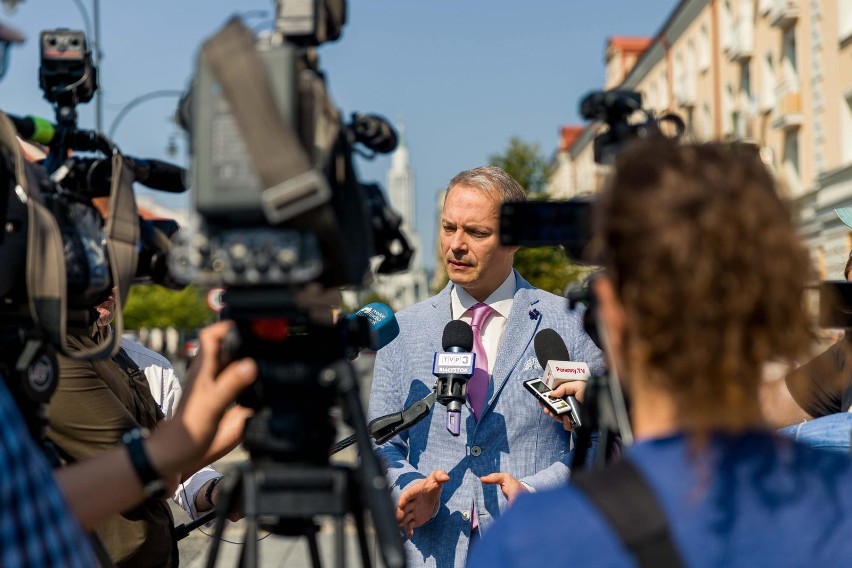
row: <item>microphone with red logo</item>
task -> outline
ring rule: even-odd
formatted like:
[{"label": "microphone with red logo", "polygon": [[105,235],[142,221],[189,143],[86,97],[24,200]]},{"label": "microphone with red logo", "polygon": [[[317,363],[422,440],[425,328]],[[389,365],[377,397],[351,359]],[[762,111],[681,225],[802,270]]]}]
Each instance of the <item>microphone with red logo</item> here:
[{"label": "microphone with red logo", "polygon": [[465,402],[467,394],[467,381],[473,375],[475,368],[475,354],[470,352],[473,346],[473,332],[469,324],[460,320],[453,320],[446,325],[442,338],[442,347],[444,352],[435,353],[433,367],[433,373],[437,378],[435,389],[438,402],[447,407],[447,430],[456,437],[460,434],[461,409]]},{"label": "microphone with red logo", "polygon": [[[589,379],[590,373],[586,363],[570,361],[569,352],[563,340],[555,330],[548,328],[539,331],[535,336],[534,345],[536,356],[544,372],[542,380],[552,389],[564,382]],[[570,416],[574,427],[578,428],[582,426],[580,410],[580,404],[572,394],[563,399],[570,405]]]}]

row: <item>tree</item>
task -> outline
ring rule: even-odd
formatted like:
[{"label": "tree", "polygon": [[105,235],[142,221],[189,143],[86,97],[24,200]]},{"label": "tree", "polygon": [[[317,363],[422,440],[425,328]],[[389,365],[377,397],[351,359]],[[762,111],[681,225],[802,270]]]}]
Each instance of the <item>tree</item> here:
[{"label": "tree", "polygon": [[516,136],[510,138],[508,148],[502,153],[489,155],[489,163],[502,169],[508,173],[531,195],[542,194],[546,191],[547,183],[553,169],[542,154],[539,145],[534,143],[527,143]]},{"label": "tree", "polygon": [[170,290],[156,285],[139,285],[133,286],[124,309],[124,321],[126,329],[135,329],[173,326],[179,330],[187,333],[214,321],[215,315],[207,304],[205,291],[195,286],[189,286],[179,291]]},{"label": "tree", "polygon": [[[569,260],[559,247],[539,247],[531,248],[523,247],[515,254],[514,265],[521,275],[536,287],[561,295],[568,284],[579,280],[587,273],[587,269]],[[547,200],[546,188],[552,169],[537,144],[528,144],[515,135],[509,141],[508,147],[503,153],[490,155],[489,160],[490,164],[500,167],[516,179],[527,192],[530,200]]]}]

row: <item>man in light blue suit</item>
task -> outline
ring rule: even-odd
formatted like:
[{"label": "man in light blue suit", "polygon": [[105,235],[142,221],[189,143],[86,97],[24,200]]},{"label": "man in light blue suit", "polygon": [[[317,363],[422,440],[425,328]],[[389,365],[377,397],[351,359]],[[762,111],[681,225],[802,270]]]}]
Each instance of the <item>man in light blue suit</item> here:
[{"label": "man in light blue suit", "polygon": [[474,324],[475,342],[481,338],[480,363],[486,365],[481,399],[468,400],[461,412],[460,435],[454,436],[447,430],[446,409],[438,404],[424,420],[376,449],[386,466],[400,527],[407,537],[406,548],[410,566],[463,567],[470,547],[519,493],[549,489],[567,481],[571,469],[570,434],[547,416],[521,383],[542,374],[533,346],[534,335],[543,328],[553,328],[564,339],[573,361],[585,361],[594,375],[604,371],[603,355],[583,330],[580,310],[570,310],[566,299],[532,287],[511,266],[517,247],[503,247],[499,241],[499,214],[501,202],[525,200],[525,192],[511,176],[497,167],[482,167],[460,173],[448,185],[440,227],[441,251],[450,282],[439,294],[398,313],[400,335],[377,354],[370,401],[370,419],[401,411],[425,396],[433,389],[432,363],[435,352],[442,351],[442,332],[449,321],[459,319]]}]

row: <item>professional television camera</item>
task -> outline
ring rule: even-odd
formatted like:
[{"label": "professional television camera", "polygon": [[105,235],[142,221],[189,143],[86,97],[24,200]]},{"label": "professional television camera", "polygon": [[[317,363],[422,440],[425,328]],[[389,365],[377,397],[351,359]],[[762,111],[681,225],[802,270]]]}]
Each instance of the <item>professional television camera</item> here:
[{"label": "professional television camera", "polygon": [[[118,348],[122,330],[121,305],[134,278],[163,282],[167,242],[157,227],[145,225],[140,237],[140,225],[131,185],[136,180],[156,189],[183,191],[182,170],[169,164],[123,156],[112,142],[99,133],[77,128],[76,104],[90,101],[97,88],[97,74],[83,32],[57,28],[40,33],[41,61],[38,79],[46,99],[55,106],[56,124],[40,118],[3,115],[0,121],[0,218],[5,229],[0,236],[0,370],[5,377],[35,439],[41,439],[43,424],[40,406],[48,401],[57,384],[56,349],[72,358],[90,359],[110,357]],[[71,349],[66,340],[68,334],[86,333],[97,317],[96,307],[116,289],[116,320],[110,338],[97,347],[82,352]],[[50,151],[41,163],[26,162],[17,135],[49,147]],[[110,196],[109,211],[106,223],[92,202],[92,198]],[[70,152],[100,153],[98,158]]]},{"label": "professional television camera", "polygon": [[[405,562],[384,476],[371,448],[354,372],[347,356],[367,345],[367,322],[362,318],[331,319],[331,305],[338,303],[338,286],[363,286],[369,274],[371,257],[384,256],[377,271],[385,273],[406,269],[412,252],[400,230],[401,218],[388,207],[378,185],[359,183],[352,160],[358,143],[371,152],[391,152],[397,144],[394,130],[379,116],[356,114],[345,124],[326,91],[325,77],[319,68],[316,47],[339,36],[346,16],[343,0],[330,0],[278,3],[275,33],[260,41],[235,17],[201,47],[195,78],[178,112],[191,137],[193,200],[199,223],[198,230],[179,239],[171,258],[172,275],[184,281],[226,287],[224,317],[235,321],[235,331],[227,345],[228,357],[251,357],[259,362],[259,379],[239,401],[257,410],[246,426],[244,445],[252,455],[249,463],[223,483],[225,504],[242,489],[247,526],[243,555],[249,567],[256,563],[255,537],[260,517],[265,528],[279,534],[308,536],[317,563],[314,517],[326,514],[341,519],[350,512],[358,523],[363,564],[368,565],[363,509],[370,509],[387,566],[399,566]],[[362,458],[359,470],[329,465],[329,452],[336,434],[329,410],[339,401],[358,438]],[[218,551],[218,538],[209,552],[211,566]],[[224,529],[224,516],[219,516],[217,535]]]}]

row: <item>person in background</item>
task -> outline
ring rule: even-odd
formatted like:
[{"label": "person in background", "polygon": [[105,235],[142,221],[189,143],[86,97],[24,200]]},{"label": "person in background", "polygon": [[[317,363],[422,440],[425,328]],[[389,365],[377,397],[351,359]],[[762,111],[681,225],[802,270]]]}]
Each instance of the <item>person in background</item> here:
[{"label": "person in background", "polygon": [[257,378],[257,364],[248,358],[236,361],[221,370],[218,353],[231,324],[223,322],[206,328],[201,334],[202,347],[199,363],[189,376],[187,394],[175,415],[148,435],[135,431],[118,445],[90,458],[53,471],[44,454],[28,433],[24,421],[4,380],[0,380],[0,476],[0,494],[5,495],[0,514],[0,566],[38,568],[89,568],[97,564],[85,532],[115,514],[132,508],[163,486],[175,490],[184,471],[195,471],[202,465],[217,432],[219,421],[238,395]]},{"label": "person in background", "polygon": [[[161,421],[172,419],[180,403],[182,389],[168,360],[134,343],[122,338],[122,348],[111,360],[81,361],[59,356],[60,383],[48,406],[48,437],[66,463],[72,463],[95,455],[119,443],[126,432],[138,427],[157,429]],[[94,528],[116,566],[169,566],[177,563],[177,541],[174,535],[174,520],[168,504],[160,498],[150,498],[131,510],[116,515]],[[234,448],[241,440],[243,426],[251,411],[236,405],[225,414],[202,469],[184,477],[172,497],[193,518],[214,508],[219,496],[217,485],[221,475],[206,466]],[[95,308],[99,315],[92,337],[76,337],[71,340],[87,347],[101,340],[113,318],[114,301],[111,297]],[[231,513],[231,520],[239,518],[237,513]]]},{"label": "person in background", "polygon": [[[762,399],[765,416],[775,426],[781,428],[781,432],[809,446],[848,454],[852,445],[852,367],[852,331],[846,330],[841,339],[808,362],[783,376],[765,381],[762,387]],[[850,253],[843,271],[844,278],[848,283],[852,267],[852,253]],[[837,210],[842,220],[846,222],[841,210]]]}]

